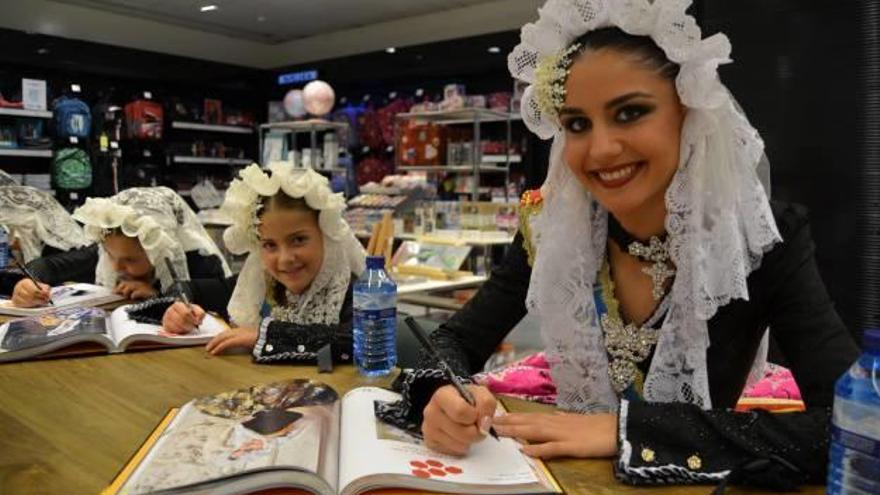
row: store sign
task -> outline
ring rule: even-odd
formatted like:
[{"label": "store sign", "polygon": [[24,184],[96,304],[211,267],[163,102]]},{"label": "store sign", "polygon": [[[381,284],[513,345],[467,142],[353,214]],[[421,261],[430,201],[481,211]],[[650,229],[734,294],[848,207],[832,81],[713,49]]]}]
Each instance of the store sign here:
[{"label": "store sign", "polygon": [[278,76],[278,85],[286,85],[306,82],[318,79],[318,70],[309,70],[307,71],[301,71],[282,74]]}]

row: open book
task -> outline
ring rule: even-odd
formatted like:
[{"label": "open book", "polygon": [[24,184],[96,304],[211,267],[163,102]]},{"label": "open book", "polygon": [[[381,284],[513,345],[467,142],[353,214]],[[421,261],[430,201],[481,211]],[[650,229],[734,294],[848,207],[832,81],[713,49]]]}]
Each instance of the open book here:
[{"label": "open book", "polygon": [[247,494],[272,489],[285,493],[303,493],[325,495],[356,495],[389,488],[460,494],[537,494],[562,492],[541,461],[527,457],[519,451],[517,442],[509,438],[488,438],[472,446],[470,453],[462,458],[438,454],[426,448],[418,438],[378,420],[374,413],[377,403],[400,399],[398,394],[375,387],[356,388],[340,399],[333,389],[321,382],[299,379],[248,388],[194,400],[168,414],[110,486],[104,491],[104,495],[161,493],[176,494]]},{"label": "open book", "polygon": [[77,283],[58,286],[50,288],[50,296],[54,305],[32,308],[19,308],[12,305],[11,301],[0,298],[0,314],[19,316],[39,315],[56,311],[60,308],[97,306],[124,300],[123,296],[116,294],[109,288],[87,283]]},{"label": "open book", "polygon": [[197,330],[185,335],[177,335],[164,332],[159,325],[138,322],[133,319],[129,311],[145,303],[118,307],[111,312],[98,308],[68,307],[51,313],[12,320],[0,325],[0,362],[21,360],[39,356],[49,356],[123,352],[129,348],[152,348],[170,346],[198,345],[208,342],[212,337],[226,328],[224,323],[208,314]]}]

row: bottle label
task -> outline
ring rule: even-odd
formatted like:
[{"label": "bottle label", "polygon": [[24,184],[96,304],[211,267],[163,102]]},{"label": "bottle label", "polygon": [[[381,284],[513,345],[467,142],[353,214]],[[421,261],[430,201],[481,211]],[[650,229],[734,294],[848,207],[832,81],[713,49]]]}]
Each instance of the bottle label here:
[{"label": "bottle label", "polygon": [[358,317],[368,320],[375,320],[392,319],[396,318],[396,307],[391,307],[377,310],[373,309],[355,309],[354,312]]},{"label": "bottle label", "polygon": [[840,428],[832,424],[831,434],[832,432],[832,441],[842,446],[876,458],[880,458],[880,441]]}]

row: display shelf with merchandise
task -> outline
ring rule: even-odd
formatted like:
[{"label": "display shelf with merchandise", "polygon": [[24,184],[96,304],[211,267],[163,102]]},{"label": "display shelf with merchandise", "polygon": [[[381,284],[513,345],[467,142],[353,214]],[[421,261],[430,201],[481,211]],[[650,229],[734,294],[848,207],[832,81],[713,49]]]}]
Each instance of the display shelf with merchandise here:
[{"label": "display shelf with merchandise", "polygon": [[[521,156],[511,152],[511,121],[514,114],[483,108],[463,108],[454,110],[432,111],[400,113],[395,116],[395,139],[397,146],[395,157],[396,169],[401,172],[421,172],[432,175],[443,174],[472,174],[476,177],[471,186],[471,200],[476,201],[480,198],[481,190],[479,176],[487,174],[504,174],[504,184],[509,183],[511,163],[521,162]],[[505,124],[505,139],[501,144],[505,154],[485,153],[482,124],[497,122]],[[471,141],[463,143],[445,143],[430,126],[468,124],[472,125]],[[445,160],[440,160],[441,148],[448,145],[449,149]],[[459,146],[457,153],[453,153],[453,145]]]},{"label": "display shelf with merchandise", "polygon": [[[341,122],[334,122],[323,119],[314,118],[305,120],[274,122],[259,125],[259,156],[264,167],[271,161],[290,161],[294,167],[308,167],[318,172],[332,175],[337,174],[345,177],[346,185],[351,180],[349,168],[339,166],[339,141],[339,134],[348,130],[348,124]],[[298,145],[298,139],[299,135],[307,135],[309,146],[301,149]],[[272,138],[279,138],[280,148],[269,143]],[[319,143],[319,134],[323,134],[323,142]]]}]

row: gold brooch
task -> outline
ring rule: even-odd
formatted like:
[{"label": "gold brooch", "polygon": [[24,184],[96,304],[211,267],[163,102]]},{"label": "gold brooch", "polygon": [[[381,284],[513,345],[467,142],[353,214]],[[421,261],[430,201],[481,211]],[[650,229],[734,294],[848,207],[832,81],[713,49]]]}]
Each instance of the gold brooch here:
[{"label": "gold brooch", "polygon": [[641,456],[642,460],[648,463],[650,463],[654,462],[655,458],[655,453],[652,449],[645,447],[641,450]]},{"label": "gold brooch", "polygon": [[694,455],[690,456],[687,460],[688,467],[692,470],[700,470],[702,466],[702,460],[698,455],[694,454]]}]

